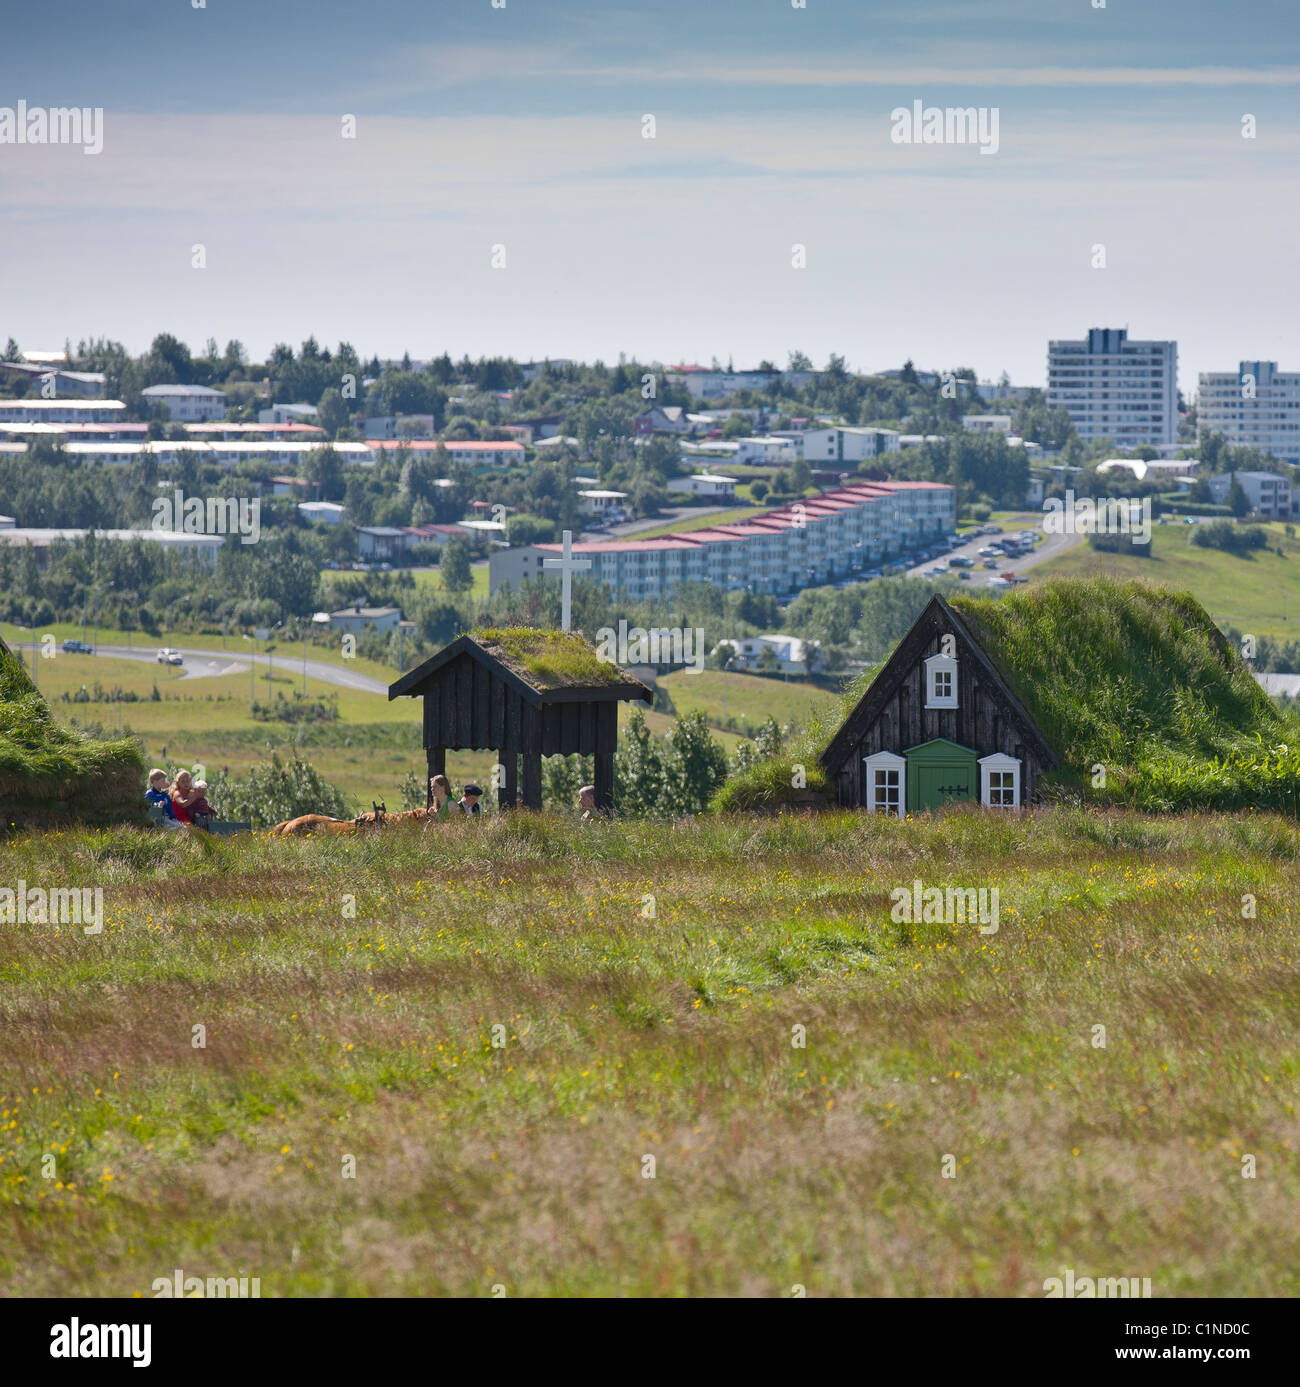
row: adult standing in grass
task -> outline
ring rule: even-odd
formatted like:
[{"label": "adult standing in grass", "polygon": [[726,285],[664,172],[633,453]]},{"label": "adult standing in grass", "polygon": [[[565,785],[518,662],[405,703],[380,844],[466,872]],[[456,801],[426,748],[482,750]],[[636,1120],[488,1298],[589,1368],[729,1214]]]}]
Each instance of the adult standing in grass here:
[{"label": "adult standing in grass", "polygon": [[479,802],[482,793],[480,787],[471,782],[463,786],[462,798],[458,806],[459,811],[464,815],[475,816],[482,814],[482,807]]},{"label": "adult standing in grass", "polygon": [[595,785],[584,785],[579,791],[577,805],[582,812],[581,817],[583,821],[592,821],[598,817],[595,795]]}]

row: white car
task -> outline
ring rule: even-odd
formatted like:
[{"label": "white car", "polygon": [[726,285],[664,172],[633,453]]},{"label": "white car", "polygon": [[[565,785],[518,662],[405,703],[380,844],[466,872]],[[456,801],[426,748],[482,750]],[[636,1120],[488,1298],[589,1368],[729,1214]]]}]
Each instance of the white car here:
[{"label": "white car", "polygon": [[178,650],[170,648],[160,648],[157,653],[157,663],[173,666],[179,666],[183,665],[183,658]]}]

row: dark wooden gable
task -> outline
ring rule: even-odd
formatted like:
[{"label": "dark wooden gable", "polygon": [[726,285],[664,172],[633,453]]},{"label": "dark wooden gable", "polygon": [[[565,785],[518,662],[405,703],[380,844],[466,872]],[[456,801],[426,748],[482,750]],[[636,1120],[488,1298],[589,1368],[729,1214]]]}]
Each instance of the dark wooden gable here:
[{"label": "dark wooden gable", "polygon": [[[1039,728],[959,616],[940,595],[935,595],[848,717],[819,760],[842,805],[857,806],[863,802],[865,786],[862,758],[886,750],[897,754],[939,738],[973,749],[979,758],[999,751],[1023,761],[1022,798],[1028,803],[1039,775],[1061,763]],[[958,663],[957,708],[926,708],[925,659],[942,652],[942,638],[952,634]]]},{"label": "dark wooden gable", "polygon": [[652,701],[651,691],[625,674],[616,684],[548,687],[533,683],[465,634],[390,686],[388,698],[419,697],[423,699],[423,739],[430,776],[445,772],[446,751],[496,749],[506,775],[498,787],[502,808],[514,808],[519,756],[523,756],[523,798],[528,807],[540,808],[540,757],[574,754],[594,757],[598,804],[607,809],[612,801],[612,758],[617,746],[618,704],[624,700]]}]

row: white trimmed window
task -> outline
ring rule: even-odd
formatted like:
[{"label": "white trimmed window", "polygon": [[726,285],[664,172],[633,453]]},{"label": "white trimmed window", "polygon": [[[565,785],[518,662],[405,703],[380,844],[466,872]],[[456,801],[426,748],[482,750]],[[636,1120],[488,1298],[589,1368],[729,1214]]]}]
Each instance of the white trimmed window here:
[{"label": "white trimmed window", "polygon": [[906,762],[903,757],[887,752],[880,752],[864,758],[866,773],[866,806],[869,812],[904,817],[906,813]]},{"label": "white trimmed window", "polygon": [[981,782],[980,802],[990,807],[1005,808],[1019,807],[1021,803],[1021,760],[999,753],[979,759]]},{"label": "white trimmed window", "polygon": [[926,708],[954,708],[958,707],[957,686],[957,658],[949,656],[935,655],[925,659],[926,675]]}]

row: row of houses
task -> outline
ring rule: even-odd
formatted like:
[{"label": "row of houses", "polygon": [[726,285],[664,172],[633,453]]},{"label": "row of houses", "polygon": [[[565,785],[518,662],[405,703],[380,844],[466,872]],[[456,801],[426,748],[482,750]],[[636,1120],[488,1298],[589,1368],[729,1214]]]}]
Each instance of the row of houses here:
[{"label": "row of houses", "polygon": [[[654,539],[582,542],[572,545],[573,554],[590,562],[589,576],[634,599],[665,596],[682,582],[699,582],[725,589],[745,589],[781,596],[846,577],[952,533],[956,525],[955,488],[941,483],[894,481],[848,485],[739,521]],[[559,545],[544,544],[494,550],[489,561],[491,591],[547,576],[544,560],[562,553]]]}]

